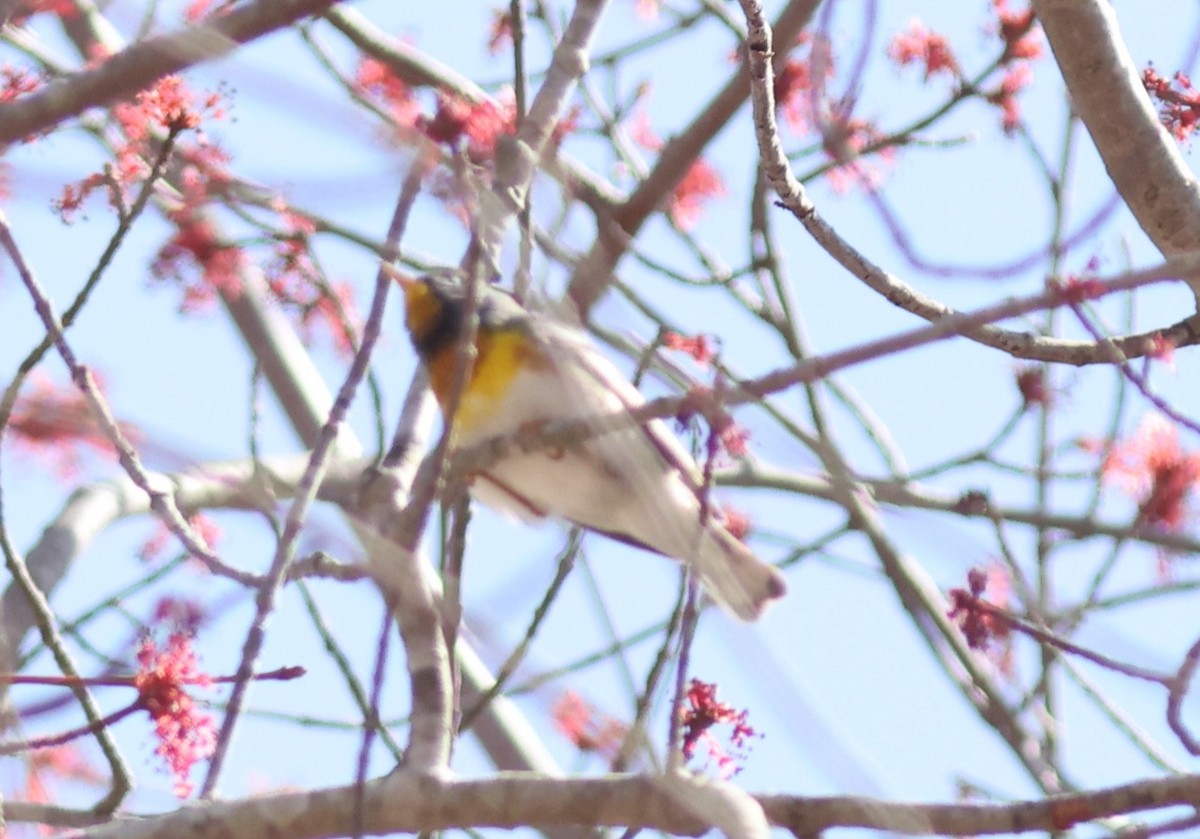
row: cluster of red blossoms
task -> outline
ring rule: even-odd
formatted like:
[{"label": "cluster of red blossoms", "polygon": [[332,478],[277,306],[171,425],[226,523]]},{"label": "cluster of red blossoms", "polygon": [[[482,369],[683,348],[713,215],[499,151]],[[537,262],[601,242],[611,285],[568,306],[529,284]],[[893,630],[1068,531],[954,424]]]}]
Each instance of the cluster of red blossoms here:
[{"label": "cluster of red blossoms", "polygon": [[102,787],[106,780],[105,775],[87,759],[75,743],[67,743],[61,745],[32,751],[27,757],[28,767],[23,798],[32,803],[51,804],[60,799],[52,793],[47,781],[51,778]]},{"label": "cluster of red blossoms", "polygon": [[798,38],[793,52],[774,76],[773,93],[777,109],[783,121],[795,135],[800,136],[812,131],[819,98],[826,85],[834,75],[835,65],[832,47],[827,38],[804,31]]},{"label": "cluster of red blossoms", "polygon": [[599,754],[610,760],[615,758],[628,732],[628,725],[600,711],[576,692],[568,689],[560,695],[551,710],[551,716],[556,728],[582,752]]},{"label": "cluster of red blossoms", "polygon": [[[738,711],[730,705],[717,699],[717,685],[693,678],[689,682],[685,698],[686,706],[680,709],[680,723],[682,732],[681,747],[684,757],[690,760],[702,742],[707,749],[709,758],[716,762],[720,776],[726,778],[740,771],[737,761],[744,759],[750,739],[762,736],[748,724],[748,710]],[[728,738],[733,751],[725,749],[710,731],[716,725],[726,725],[733,726]]]},{"label": "cluster of red blossoms", "polygon": [[[1133,435],[1108,447],[1094,440],[1081,440],[1083,450],[1104,454],[1099,468],[1101,480],[1115,484],[1138,503],[1135,527],[1176,533],[1188,525],[1192,512],[1189,503],[1194,490],[1200,483],[1200,452],[1188,452],[1181,446],[1178,427],[1160,413],[1146,415]],[[953,588],[948,593],[951,605],[947,616],[958,623],[968,643],[973,649],[988,650],[993,640],[1007,641],[1014,628],[1019,629],[1006,610],[1009,591],[1007,576],[997,568],[972,570],[968,574],[966,588]],[[1027,397],[1027,404],[1046,398],[1043,390],[1036,390],[1037,396]],[[1160,557],[1160,569],[1165,567],[1166,555]],[[1031,394],[1036,389],[1029,384]]]},{"label": "cluster of red blossoms", "polygon": [[[138,557],[145,562],[152,562],[161,558],[167,550],[173,538],[168,528],[160,521],[156,521],[155,529],[138,550]],[[208,516],[199,512],[187,516],[188,524],[210,549],[215,547],[221,539],[222,532],[218,524]]]},{"label": "cluster of red blossoms", "polygon": [[1188,503],[1193,490],[1200,481],[1200,452],[1186,452],[1180,444],[1178,427],[1161,414],[1153,413],[1145,417],[1133,435],[1111,447],[1101,466],[1101,477],[1112,482],[1138,502],[1138,522],[1142,527],[1158,528],[1176,533],[1187,525],[1190,513]]},{"label": "cluster of red blossoms", "polygon": [[947,39],[943,36],[930,31],[918,20],[913,20],[909,25],[907,30],[895,35],[888,48],[888,55],[895,63],[901,66],[915,65],[923,67],[926,81],[944,73],[958,79],[960,75],[960,68]]},{"label": "cluster of red blossoms", "polygon": [[373,58],[364,58],[359,64],[354,78],[357,94],[378,102],[385,109],[398,128],[417,131],[436,143],[456,148],[463,143],[469,156],[479,163],[492,157],[497,139],[503,134],[513,132],[515,128],[515,106],[510,98],[497,101],[489,99],[473,102],[452,94],[439,93],[433,117],[426,116],[420,103],[410,87],[385,63]]},{"label": "cluster of red blossoms", "polygon": [[1161,122],[1179,142],[1189,139],[1200,123],[1200,91],[1194,89],[1189,77],[1181,72],[1177,72],[1171,80],[1162,76],[1151,65],[1143,71],[1142,81],[1147,91],[1159,101],[1159,117]]},{"label": "cluster of red blossoms", "polygon": [[[71,222],[89,196],[102,187],[107,188],[111,205],[122,213],[128,203],[129,194],[150,172],[148,161],[155,157],[153,144],[165,132],[176,135],[186,131],[198,131],[205,119],[217,119],[224,115],[223,96],[218,92],[197,97],[178,76],[165,76],[130,101],[117,104],[113,109],[113,114],[124,138],[114,151],[114,162],[103,171],[90,174],[81,180],[65,186],[55,205],[64,221]],[[187,147],[197,155],[208,144],[201,134],[193,147]]]},{"label": "cluster of red blossoms", "polygon": [[[154,279],[175,282],[182,290],[181,310],[187,312],[208,308],[220,293],[235,297],[241,291],[246,257],[241,247],[223,238],[209,211],[212,203],[228,194],[234,180],[228,169],[229,156],[203,133],[204,122],[225,116],[224,91],[196,95],[179,76],[166,76],[129,101],[116,104],[112,110],[119,140],[113,151],[113,160],[102,169],[66,185],[54,204],[64,222],[71,223],[92,194],[104,191],[120,216],[126,213],[132,192],[144,184],[163,137],[175,136],[174,155],[181,167],[175,205],[166,212],[176,231],[161,245],[149,268]],[[312,222],[280,206],[275,208],[281,220],[275,260],[268,265],[269,288],[279,302],[295,311],[306,334],[317,325],[329,331],[338,350],[349,351],[356,320],[348,287],[317,282],[308,257],[308,237],[316,229]],[[2,70],[0,100],[14,98],[36,89],[41,80],[6,66]],[[227,4],[213,10],[210,3],[193,3],[188,12],[188,20],[223,12]],[[94,67],[110,56],[97,54],[91,63]],[[186,142],[178,135],[190,134]]]},{"label": "cluster of red blossoms", "polygon": [[671,331],[666,331],[662,337],[662,343],[665,348],[676,351],[682,352],[690,356],[700,365],[709,365],[716,356],[712,339],[706,335],[687,336]]},{"label": "cluster of red blossoms", "polygon": [[[693,678],[689,682],[679,718],[681,735],[680,748],[685,759],[692,760],[701,744],[705,747],[709,759],[715,762],[720,776],[726,778],[740,771],[739,761],[743,760],[750,740],[761,736],[748,722],[748,710],[738,710],[717,698],[717,685]],[[600,712],[575,692],[568,690],[561,695],[551,711],[551,716],[557,728],[582,752],[597,753],[610,759],[615,757],[628,733],[627,725]],[[711,731],[718,725],[732,726],[728,739],[731,749],[726,749]]]},{"label": "cluster of red blossoms", "polygon": [[1002,611],[993,604],[986,603],[983,598],[991,585],[995,585],[996,578],[983,569],[973,568],[967,574],[968,588],[953,588],[947,593],[952,604],[947,616],[950,620],[957,621],[970,647],[977,650],[988,650],[992,639],[1007,639],[1011,630],[1011,624],[1004,620]]},{"label": "cluster of red blossoms", "polygon": [[[997,18],[996,32],[1005,47],[998,63],[1005,70],[999,85],[984,95],[988,102],[1000,108],[1002,115],[1002,126],[1006,132],[1013,132],[1020,126],[1021,114],[1017,96],[1032,80],[1031,62],[1042,55],[1043,49],[1035,28],[1035,19],[1032,7],[1016,13],[1008,8],[1008,0],[992,0]],[[960,65],[945,37],[930,31],[920,21],[913,21],[906,32],[898,34],[889,45],[888,54],[900,66],[914,65],[923,67],[926,81],[945,74],[956,80],[962,80]]]},{"label": "cluster of red blossoms", "polygon": [[[99,453],[110,457],[115,455],[115,447],[95,419],[90,406],[80,391],[70,385],[60,386],[35,373],[29,389],[18,398],[6,427],[15,445],[22,451],[50,462],[62,478],[74,477],[83,466],[85,452]],[[141,438],[138,429],[126,423],[117,423],[126,439],[132,442]],[[97,385],[103,390],[102,380]]]},{"label": "cluster of red blossoms", "polygon": [[169,638],[161,650],[150,637],[142,640],[137,652],[139,671],[135,678],[140,704],[152,717],[158,742],[155,751],[165,762],[168,769],[175,777],[175,793],[181,798],[189,796],[192,789],[189,777],[192,766],[212,755],[216,740],[216,724],[213,716],[198,709],[195,699],[187,691],[188,687],[210,687],[213,683],[212,677],[199,669],[190,634],[175,632]]},{"label": "cluster of red blossoms", "polygon": [[[836,64],[832,45],[826,37],[805,32],[797,40],[793,53],[775,75],[773,90],[776,108],[783,123],[798,137],[816,131],[820,136],[822,150],[833,164],[826,175],[834,191],[843,192],[855,184],[871,189],[879,185],[883,177],[882,170],[868,163],[862,155],[885,136],[873,122],[855,116],[853,99],[848,98],[831,104],[826,95],[827,85],[835,74]],[[888,164],[894,157],[894,148],[885,146],[874,150],[875,157]]]},{"label": "cluster of red blossoms", "polygon": [[[749,431],[734,421],[729,415],[724,413],[709,417],[712,429],[708,445],[713,452],[722,451],[735,458],[742,458],[748,453]],[[706,335],[687,336],[671,331],[662,333],[661,342],[665,348],[687,354],[701,366],[708,366],[716,357],[713,339]],[[685,427],[693,418],[697,410],[697,405],[704,405],[709,395],[708,391],[698,388],[692,391],[693,403],[685,402],[676,418]]]},{"label": "cluster of red blossoms", "polygon": [[[438,90],[431,116],[410,86],[384,62],[368,57],[359,62],[353,82],[354,93],[389,117],[395,130],[405,139],[422,138],[439,147],[462,153],[470,162],[485,168],[493,159],[497,142],[502,136],[516,132],[516,111],[514,98],[510,90],[496,98],[470,99],[455,93]],[[447,210],[465,224],[469,223],[471,194],[453,173],[439,168],[429,186],[430,193],[441,201]],[[549,150],[556,150],[567,134],[576,130],[580,108],[573,108],[553,129],[549,138]],[[506,31],[501,17],[495,37],[502,40]]]},{"label": "cluster of red blossoms", "polygon": [[[667,200],[666,211],[669,218],[681,230],[690,230],[695,226],[706,204],[710,199],[724,196],[727,192],[723,181],[718,171],[702,157],[698,157],[692,163]],[[647,151],[660,151],[665,144],[652,127],[647,112],[643,109],[638,109],[633,116],[629,128],[631,138]]]}]

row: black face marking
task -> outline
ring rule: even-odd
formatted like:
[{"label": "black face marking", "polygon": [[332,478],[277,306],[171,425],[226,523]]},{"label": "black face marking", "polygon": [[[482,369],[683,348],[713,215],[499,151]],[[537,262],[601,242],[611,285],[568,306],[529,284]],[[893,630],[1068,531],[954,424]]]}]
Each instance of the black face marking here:
[{"label": "black face marking", "polygon": [[412,335],[413,344],[421,356],[426,359],[432,358],[440,351],[455,344],[461,332],[462,322],[462,298],[443,283],[435,280],[424,280],[429,293],[437,302],[436,316],[420,330],[419,334],[414,331]]}]

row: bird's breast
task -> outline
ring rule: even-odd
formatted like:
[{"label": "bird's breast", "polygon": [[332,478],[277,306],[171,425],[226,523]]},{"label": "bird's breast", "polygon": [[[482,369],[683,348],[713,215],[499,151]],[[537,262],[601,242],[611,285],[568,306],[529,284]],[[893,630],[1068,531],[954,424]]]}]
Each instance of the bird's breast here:
[{"label": "bird's breast", "polygon": [[[511,413],[516,390],[526,390],[518,386],[543,364],[523,333],[516,330],[497,330],[479,333],[476,342],[476,359],[455,414],[455,435],[460,444],[512,430],[511,418],[504,415]],[[431,386],[445,415],[451,397],[458,360],[458,353],[451,347],[437,356],[430,365]]]}]

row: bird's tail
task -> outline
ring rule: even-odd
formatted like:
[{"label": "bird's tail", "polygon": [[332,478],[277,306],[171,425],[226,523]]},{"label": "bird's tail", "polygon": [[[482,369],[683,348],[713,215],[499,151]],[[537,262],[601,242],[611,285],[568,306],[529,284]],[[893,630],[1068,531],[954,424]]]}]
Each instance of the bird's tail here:
[{"label": "bird's tail", "polygon": [[720,605],[740,619],[746,621],[758,620],[769,603],[784,596],[787,588],[784,578],[778,569],[760,560],[742,543],[717,522],[711,522],[702,532],[696,550],[690,553],[692,567],[709,595]]}]

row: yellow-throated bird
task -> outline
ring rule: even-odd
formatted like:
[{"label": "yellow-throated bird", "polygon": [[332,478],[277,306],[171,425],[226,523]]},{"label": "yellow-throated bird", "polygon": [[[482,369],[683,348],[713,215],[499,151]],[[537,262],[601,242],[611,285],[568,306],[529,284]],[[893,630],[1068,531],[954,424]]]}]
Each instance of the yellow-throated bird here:
[{"label": "yellow-throated bird", "polygon": [[[767,604],[787,591],[779,570],[759,560],[722,526],[715,511],[702,515],[698,466],[661,421],[654,420],[599,435],[567,448],[514,454],[471,477],[471,494],[491,507],[526,521],[555,516],[622,541],[689,562],[712,598],[745,621],[758,618]],[[477,356],[457,409],[452,437],[455,450],[514,431],[532,423],[599,417],[645,404],[641,395],[580,331],[524,309],[510,295],[488,286],[479,290]],[[457,340],[462,331],[465,293],[460,283],[427,276],[421,279],[401,278],[406,300],[406,322],[415,348],[429,372],[432,390],[445,411],[455,373]]]}]

